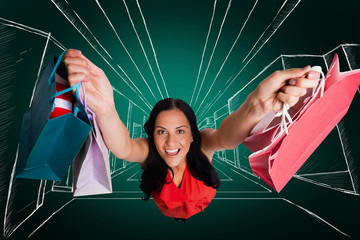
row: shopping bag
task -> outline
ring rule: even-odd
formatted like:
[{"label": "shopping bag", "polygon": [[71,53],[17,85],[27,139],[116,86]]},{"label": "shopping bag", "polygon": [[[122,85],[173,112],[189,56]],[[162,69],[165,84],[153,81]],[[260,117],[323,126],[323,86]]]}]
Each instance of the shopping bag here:
[{"label": "shopping bag", "polygon": [[104,142],[102,135],[97,123],[96,117],[92,117],[93,128],[86,140],[84,144],[80,150],[73,163],[73,196],[80,196],[100,194],[112,193],[112,186],[110,170],[109,158],[108,149]]},{"label": "shopping bag", "polygon": [[251,147],[257,150],[249,156],[249,162],[253,172],[257,175],[270,186],[279,193],[292,177],[310,156],[347,112],[360,83],[360,70],[356,70],[344,72],[340,72],[338,56],[336,54],[325,78],[324,92],[306,99],[303,105],[292,117],[292,122],[287,126],[288,132],[281,131],[279,125],[272,126],[256,133],[251,137],[253,143],[256,139],[261,143],[263,135],[265,140],[265,144],[270,143],[261,149],[254,145]]},{"label": "shopping bag", "polygon": [[322,77],[319,84],[316,89],[307,89],[306,94],[299,99],[298,103],[290,108],[287,103],[284,103],[282,111],[277,112],[271,112],[266,115],[259,123],[257,123],[250,133],[248,137],[243,140],[243,144],[252,152],[256,152],[266,147],[274,140],[275,136],[280,135],[284,131],[288,134],[287,120],[290,124],[295,119],[309,107],[316,99],[316,95],[320,93],[321,98],[322,97],[325,83],[325,77],[320,66],[315,66],[311,68],[312,71],[316,71],[320,73]]},{"label": "shopping bag", "polygon": [[[61,81],[66,81],[67,75],[65,65],[61,61],[65,52],[58,58],[52,56],[40,80],[35,92],[31,105],[24,115],[22,125],[19,146],[19,150],[16,168],[16,177],[23,178],[60,181],[67,171],[73,160],[89,134],[92,128],[91,123],[87,115],[84,107],[79,101],[79,85],[77,85],[77,99],[74,104],[75,104],[76,113],[70,113],[49,119],[51,113],[54,109],[55,96],[62,94],[56,92],[56,79],[61,77]],[[71,87],[68,91],[75,87]]]}]

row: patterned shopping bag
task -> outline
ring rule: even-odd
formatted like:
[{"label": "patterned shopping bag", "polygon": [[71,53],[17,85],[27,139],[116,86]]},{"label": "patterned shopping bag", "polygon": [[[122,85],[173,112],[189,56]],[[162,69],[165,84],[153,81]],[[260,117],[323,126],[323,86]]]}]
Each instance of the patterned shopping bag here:
[{"label": "patterned shopping bag", "polygon": [[76,85],[77,91],[77,100],[74,102],[76,113],[71,112],[66,114],[50,118],[51,113],[56,109],[55,104],[56,97],[70,91],[73,87],[61,92],[56,92],[56,83],[60,81],[66,81],[67,77],[66,69],[62,59],[65,52],[57,59],[54,57],[51,58],[40,80],[35,92],[33,100],[30,107],[24,115],[22,125],[19,146],[19,151],[16,168],[16,177],[23,178],[50,180],[60,181],[65,174],[92,129],[92,126],[84,107],[79,101],[79,92],[80,84]]}]

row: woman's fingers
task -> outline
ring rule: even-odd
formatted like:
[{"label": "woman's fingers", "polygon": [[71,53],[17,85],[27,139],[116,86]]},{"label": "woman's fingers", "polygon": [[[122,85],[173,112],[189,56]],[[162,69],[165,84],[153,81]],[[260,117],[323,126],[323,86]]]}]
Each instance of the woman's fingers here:
[{"label": "woman's fingers", "polygon": [[91,76],[91,72],[87,61],[80,56],[82,56],[80,51],[72,49],[71,49],[66,52],[66,53],[63,59],[68,73],[68,79],[71,86],[72,86],[82,81],[87,82],[90,80]]},{"label": "woman's fingers", "polygon": [[[68,79],[70,84],[70,86],[74,86],[76,84],[80,82],[81,82],[85,81],[83,80],[89,77],[83,73],[76,73],[74,74],[68,75]],[[81,89],[80,94],[80,98],[83,98],[83,92]],[[76,89],[74,89],[71,91],[75,94],[76,93]]]},{"label": "woman's fingers", "polygon": [[94,64],[88,59],[84,56],[85,55],[80,54],[81,59],[82,59],[86,62],[87,66],[90,70],[93,75],[97,75],[98,76],[104,74],[103,70],[98,67]]},{"label": "woman's fingers", "polygon": [[298,97],[304,96],[307,92],[306,88],[294,86],[287,85],[283,87],[282,86],[281,90],[283,93],[291,95]]},{"label": "woman's fingers", "polygon": [[[104,72],[89,60],[78,50],[73,49],[69,49],[66,53],[63,58],[68,74],[68,79],[72,87],[82,81],[85,89],[86,100],[88,107],[98,115],[102,115],[109,111],[114,107],[113,94],[113,89],[111,85]],[[80,98],[83,99],[84,98],[82,88],[80,88]],[[75,89],[73,92],[75,93]]]},{"label": "woman's fingers", "polygon": [[71,86],[72,86],[78,83],[83,81],[89,77],[84,73],[78,72],[80,73],[76,73],[68,75],[68,79],[71,84]]},{"label": "woman's fingers", "polygon": [[66,66],[71,65],[79,65],[84,67],[88,67],[88,64],[86,60],[80,57],[65,56],[63,59]]},{"label": "woman's fingers", "polygon": [[310,71],[304,76],[300,78],[293,78],[289,80],[289,85],[291,85],[304,88],[313,88],[317,86],[319,81],[320,73],[315,71]]},{"label": "woman's fingers", "polygon": [[306,78],[312,80],[316,80],[320,78],[320,72],[316,71],[309,71],[309,72],[306,76]]},{"label": "woman's fingers", "polygon": [[299,98],[305,96],[310,90],[318,85],[320,76],[319,72],[311,70],[310,66],[302,68],[298,68],[286,69],[281,71],[277,71],[272,74],[261,82],[255,90],[254,94],[260,103],[263,108],[264,113],[271,111],[279,111],[282,107],[283,103],[287,103],[291,106],[294,106],[299,100]]},{"label": "woman's fingers", "polygon": [[[285,102],[289,104],[289,106],[293,106],[298,102],[299,98],[307,94],[307,89],[310,88],[314,88],[318,85],[320,74],[319,72],[315,71],[308,71],[301,77],[296,77],[289,80],[288,85],[283,86],[280,90],[281,90],[278,95],[278,99],[283,102]],[[284,70],[289,73],[293,71],[288,71]],[[305,71],[308,67],[304,69]]]},{"label": "woman's fingers", "polygon": [[[87,77],[84,73],[74,73],[76,74],[69,75],[68,78],[69,82],[74,83],[72,86],[80,82],[84,82],[84,88],[85,86],[86,91],[86,95],[94,95],[96,92],[96,90],[91,81],[89,81],[85,82],[83,79]],[[81,86],[79,90],[80,96],[80,98],[83,99],[83,90]],[[72,91],[75,95],[76,93],[76,89],[73,89]],[[87,98],[91,103],[92,98]],[[89,101],[88,100],[88,104],[90,107],[89,102]]]},{"label": "woman's fingers", "polygon": [[90,73],[90,70],[86,67],[80,65],[70,64],[70,66],[69,64],[67,68],[68,72],[68,75],[70,75],[78,73],[82,73],[87,76],[89,77]]},{"label": "woman's fingers", "polygon": [[80,57],[82,54],[80,50],[72,49],[68,49],[64,56],[64,58],[68,56],[73,57]]},{"label": "woman's fingers", "polygon": [[302,79],[293,79],[289,81],[289,84],[295,86],[305,88],[313,88],[317,86],[319,81],[319,79],[313,80],[309,80],[305,78],[300,78]]},{"label": "woman's fingers", "polygon": [[287,103],[291,108],[293,106],[298,102],[299,98],[300,97],[296,96],[284,93],[285,92],[280,92],[277,94],[277,98],[283,103]]},{"label": "woman's fingers", "polygon": [[279,83],[283,83],[291,79],[301,78],[305,76],[308,71],[309,73],[310,67],[311,66],[308,66],[304,68],[298,68],[286,69],[281,71],[277,71],[273,73],[272,77]]},{"label": "woman's fingers", "polygon": [[86,82],[84,83],[90,82],[91,75],[89,69],[86,68],[82,66],[69,64],[67,67],[68,75],[68,79],[70,86],[73,86],[80,82]]}]

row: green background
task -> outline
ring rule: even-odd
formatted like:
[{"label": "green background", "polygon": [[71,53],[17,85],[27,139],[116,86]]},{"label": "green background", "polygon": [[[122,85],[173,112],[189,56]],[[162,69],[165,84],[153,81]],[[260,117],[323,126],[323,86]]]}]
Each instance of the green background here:
[{"label": "green background", "polygon": [[[329,238],[340,239],[346,237],[323,222],[316,220],[300,208],[288,203],[284,199],[291,201],[317,214],[353,238],[360,237],[357,227],[359,223],[359,188],[352,186],[348,177],[332,175],[330,179],[314,179],[321,184],[314,185],[300,178],[293,179],[281,193],[257,194],[252,192],[234,193],[229,192],[247,185],[239,178],[231,185],[223,181],[223,190],[229,190],[218,195],[205,212],[195,216],[186,224],[178,224],[162,215],[151,200],[147,203],[142,202],[137,181],[126,182],[127,178],[135,179],[139,177],[138,166],[128,165],[120,160],[112,160],[114,194],[86,199],[72,199],[72,193],[55,191],[51,186],[69,186],[69,182],[54,183],[20,179],[14,180],[9,196],[9,185],[19,139],[22,116],[28,107],[36,80],[52,54],[60,55],[63,50],[52,41],[47,41],[49,34],[66,48],[80,49],[91,61],[104,70],[114,88],[122,94],[114,92],[116,106],[121,119],[126,123],[132,136],[142,136],[141,126],[155,103],[163,97],[168,96],[182,99],[191,104],[197,114],[199,125],[207,117],[215,117],[217,125],[229,111],[234,111],[261,80],[275,70],[282,69],[283,65],[278,61],[257,78],[258,73],[281,55],[311,54],[317,56],[284,58],[285,67],[303,67],[308,64],[319,65],[326,69],[325,63],[330,64],[334,49],[342,44],[360,44],[359,17],[360,4],[357,0],[339,1],[311,0],[293,1],[259,1],[247,22],[247,18],[256,0],[233,0],[228,12],[201,91],[199,88],[217,38],[229,1],[218,0],[200,74],[196,85],[199,69],[213,11],[214,2],[206,0],[190,1],[143,0],[139,2],[166,86],[165,90],[136,1],[126,1],[127,6],[159,86],[159,91],[136,35],[123,1],[98,1],[117,32],[111,27],[96,1],[0,1],[0,168],[0,203],[2,218],[6,213],[5,235],[12,239],[24,239],[56,210],[62,209],[33,235],[32,239],[91,239],[97,237],[135,239],[148,237],[165,238],[216,238],[220,237],[253,238],[275,237],[280,238]],[[347,117],[341,122],[351,166],[345,164],[338,133],[335,129],[311,157],[298,174],[304,174],[342,171],[351,168],[355,182],[359,183],[358,117],[359,97],[357,93]],[[235,170],[244,171],[255,181],[265,185],[251,173],[246,159],[250,152],[241,145],[236,151],[239,156],[237,160],[232,159],[233,151],[216,154],[219,169],[227,176]],[[353,70],[360,67],[360,52],[358,46],[337,49],[342,65],[342,71],[349,70],[344,53],[349,53]],[[8,236],[36,207],[39,183],[47,193],[42,206],[10,236]],[[247,24],[217,78],[217,74],[245,21]],[[136,168],[135,177],[128,173],[117,175],[116,169],[129,169]],[[119,40],[118,35],[143,76],[137,70]],[[256,79],[244,91],[231,98],[252,79]],[[324,60],[318,57],[331,52]],[[129,83],[128,76],[139,90]],[[216,77],[213,87],[206,95]],[[191,98],[199,93],[197,100]],[[212,108],[205,108],[209,102]],[[293,5],[294,10],[287,16]],[[256,189],[255,184],[248,189]],[[119,65],[127,76],[120,70]]]}]

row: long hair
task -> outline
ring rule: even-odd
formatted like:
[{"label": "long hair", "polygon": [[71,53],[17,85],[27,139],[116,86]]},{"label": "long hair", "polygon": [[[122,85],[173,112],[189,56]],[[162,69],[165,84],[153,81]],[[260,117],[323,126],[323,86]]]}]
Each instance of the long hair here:
[{"label": "long hair", "polygon": [[154,131],[156,118],[161,111],[174,109],[176,108],[180,110],[184,113],[190,124],[193,140],[190,146],[189,152],[187,154],[187,162],[188,168],[193,177],[204,182],[205,185],[212,187],[216,189],[220,186],[220,180],[214,168],[205,155],[201,150],[201,137],[200,132],[197,126],[195,113],[187,103],[179,99],[168,98],[160,100],[154,107],[147,121],[144,126],[144,128],[148,136],[149,148],[149,154],[143,166],[143,171],[140,182],[141,182],[140,187],[144,194],[143,200],[148,201],[153,191],[160,191],[164,183],[165,184],[170,184],[165,181],[169,169],[172,170],[160,156],[156,149],[154,139]]}]

